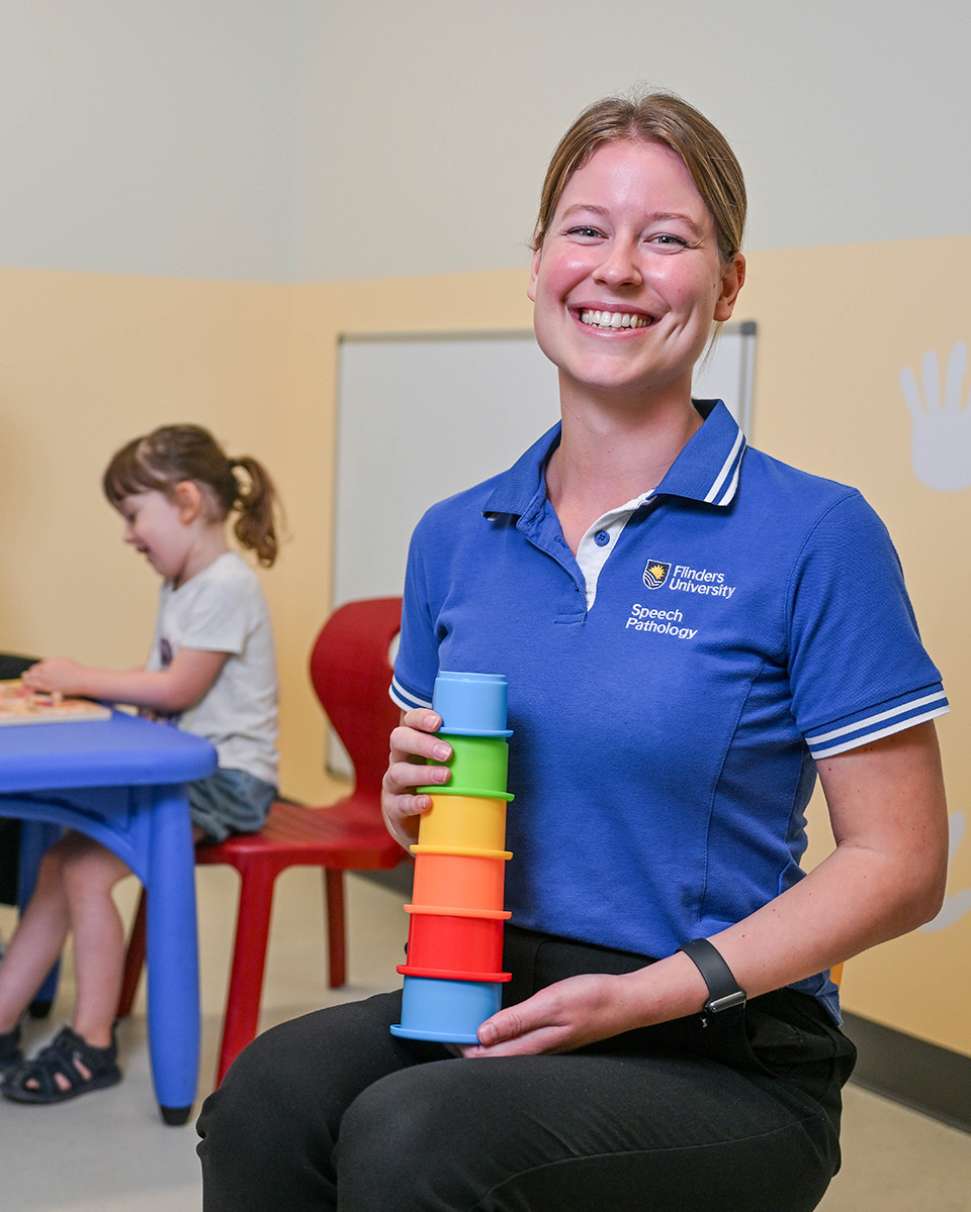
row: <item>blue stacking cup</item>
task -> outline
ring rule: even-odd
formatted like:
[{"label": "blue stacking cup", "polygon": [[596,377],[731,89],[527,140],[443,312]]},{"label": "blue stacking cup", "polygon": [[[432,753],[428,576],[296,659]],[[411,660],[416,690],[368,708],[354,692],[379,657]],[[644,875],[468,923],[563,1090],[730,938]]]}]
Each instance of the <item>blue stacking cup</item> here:
[{"label": "blue stacking cup", "polygon": [[464,981],[405,976],[403,980],[402,1022],[389,1027],[393,1036],[419,1040],[461,1044],[476,1044],[478,1026],[500,1009],[502,984],[495,982]]},{"label": "blue stacking cup", "polygon": [[446,671],[440,671],[435,681],[432,707],[443,719],[442,732],[457,735],[475,735],[497,737],[506,737],[513,734],[506,728],[508,683],[505,675]]}]

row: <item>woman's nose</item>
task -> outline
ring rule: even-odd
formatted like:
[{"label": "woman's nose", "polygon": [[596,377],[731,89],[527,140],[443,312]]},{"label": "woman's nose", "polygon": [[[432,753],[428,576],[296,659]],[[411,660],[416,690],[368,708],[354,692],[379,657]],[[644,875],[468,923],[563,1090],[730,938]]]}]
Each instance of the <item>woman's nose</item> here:
[{"label": "woman's nose", "polygon": [[638,286],[642,284],[643,278],[638,261],[636,251],[629,243],[616,242],[609,249],[608,253],[594,272],[594,279],[612,287],[628,285]]}]

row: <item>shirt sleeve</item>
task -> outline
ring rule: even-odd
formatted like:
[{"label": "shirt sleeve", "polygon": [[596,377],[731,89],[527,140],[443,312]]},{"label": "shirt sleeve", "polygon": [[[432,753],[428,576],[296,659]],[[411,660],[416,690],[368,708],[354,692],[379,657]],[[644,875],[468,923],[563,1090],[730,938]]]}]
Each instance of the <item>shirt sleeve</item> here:
[{"label": "shirt sleeve", "polygon": [[249,628],[249,598],[241,585],[228,581],[212,581],[196,596],[181,621],[180,647],[238,655],[243,652]]},{"label": "shirt sleeve", "polygon": [[944,714],[949,708],[938,671],[922,645],[898,557],[884,524],[859,493],[854,492],[829,508],[805,542],[790,579],[787,596],[790,683],[793,715],[814,759],[828,757],[874,741]]},{"label": "shirt sleeve", "polygon": [[389,693],[393,701],[404,710],[420,707],[431,707],[435,678],[438,672],[438,644],[422,554],[422,526],[420,522],[410,541],[404,586],[402,620],[399,646]]}]

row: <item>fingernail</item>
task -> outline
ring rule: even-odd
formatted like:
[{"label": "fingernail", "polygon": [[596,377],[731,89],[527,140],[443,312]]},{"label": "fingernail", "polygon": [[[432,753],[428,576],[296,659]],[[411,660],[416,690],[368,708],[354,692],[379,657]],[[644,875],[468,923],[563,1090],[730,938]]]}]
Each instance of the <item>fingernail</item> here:
[{"label": "fingernail", "polygon": [[451,753],[449,746],[443,743],[441,743],[434,746],[434,756],[439,759],[447,759]]},{"label": "fingernail", "polygon": [[430,713],[426,718],[426,723],[427,727],[433,730],[437,729],[440,725],[442,721],[438,715],[434,713]]},{"label": "fingernail", "polygon": [[416,797],[416,807],[421,810],[428,809],[431,805],[431,801],[430,797],[426,795]]},{"label": "fingernail", "polygon": [[447,768],[439,768],[436,770],[435,777],[436,781],[441,782],[445,782],[450,773]]}]

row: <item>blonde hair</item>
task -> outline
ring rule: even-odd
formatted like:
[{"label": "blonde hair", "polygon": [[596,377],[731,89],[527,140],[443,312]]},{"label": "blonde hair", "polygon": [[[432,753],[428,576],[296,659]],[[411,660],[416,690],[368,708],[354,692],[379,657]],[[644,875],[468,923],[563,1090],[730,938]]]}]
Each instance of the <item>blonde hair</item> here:
[{"label": "blonde hair", "polygon": [[[233,532],[243,547],[254,550],[260,564],[267,568],[275,562],[279,547],[275,516],[279,508],[279,498],[272,480],[262,464],[248,455],[230,459],[207,430],[197,425],[180,424],[159,427],[149,434],[132,440],[115,453],[104,473],[102,483],[105,497],[117,509],[125,497],[147,491],[160,491],[169,496],[180,481],[192,481],[204,488],[217,520],[221,521],[234,511],[238,513]],[[238,477],[237,471],[244,472],[243,480]]]},{"label": "blonde hair", "polygon": [[747,209],[747,198],[742,170],[728,142],[718,129],[699,111],[672,93],[654,92],[633,100],[609,96],[586,107],[561,139],[550,162],[543,185],[539,212],[533,233],[532,248],[538,251],[550,226],[563,191],[575,171],[584,165],[598,147],[607,142],[629,140],[659,143],[673,150],[686,166],[713,219],[721,258],[726,263],[740,250]]}]

